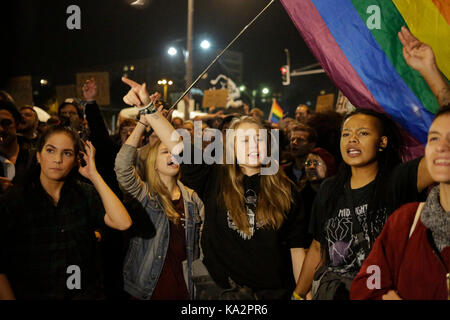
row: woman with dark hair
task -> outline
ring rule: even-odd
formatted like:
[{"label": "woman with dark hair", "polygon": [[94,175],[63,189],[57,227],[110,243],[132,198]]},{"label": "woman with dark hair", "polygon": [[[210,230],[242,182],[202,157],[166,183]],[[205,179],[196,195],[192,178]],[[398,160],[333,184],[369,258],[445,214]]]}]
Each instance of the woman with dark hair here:
[{"label": "woman with dark hair", "polygon": [[[370,254],[352,284],[351,291],[351,299],[423,299],[443,300],[450,299],[450,161],[450,107],[445,107],[437,114],[429,130],[425,154],[426,163],[431,176],[439,185],[433,188],[424,203],[413,202],[404,205],[393,213],[386,223],[380,235],[375,242]],[[370,277],[374,274],[373,266],[377,266],[377,273],[379,277],[377,281],[370,281]],[[373,286],[368,287],[367,282]]]},{"label": "woman with dark hair", "polygon": [[[202,160],[181,164],[181,171],[187,184],[198,193],[205,205],[205,218],[201,241],[201,245],[204,255],[203,261],[217,287],[207,292],[197,287],[199,299],[256,299],[289,299],[295,285],[294,270],[300,270],[305,254],[304,250],[310,243],[303,209],[293,203],[293,186],[281,170],[265,174],[266,165],[262,163],[266,145],[261,135],[262,124],[255,118],[246,116],[232,120],[226,135],[224,145],[223,162],[216,163]],[[146,116],[147,121],[174,156],[183,151],[183,159],[186,154],[199,154],[201,146],[194,145],[194,151],[188,142],[180,143],[176,131],[158,111]],[[124,99],[127,104],[139,106],[146,106],[151,101],[144,86],[123,77],[124,82],[132,87]],[[219,132],[215,142],[220,146],[222,136]],[[186,131],[184,137],[190,136]],[[223,151],[215,149],[216,153]],[[227,133],[234,132],[234,136]]]},{"label": "woman with dark hair", "polygon": [[369,253],[389,214],[405,203],[418,200],[422,191],[433,182],[423,159],[419,158],[402,164],[402,137],[395,123],[383,114],[365,109],[359,109],[345,117],[342,125],[340,146],[343,162],[336,176],[325,180],[321,185],[313,206],[310,227],[314,239],[308,252],[294,295],[300,299],[304,298],[311,288],[313,299],[348,299],[351,282]]},{"label": "woman with dark hair", "polygon": [[[36,157],[40,167],[31,175],[26,183],[14,187],[10,192],[0,199],[0,215],[2,223],[0,225],[0,250],[2,261],[1,271],[5,273],[10,282],[13,293],[17,299],[95,299],[103,297],[96,264],[96,240],[94,231],[104,224],[114,229],[123,230],[128,229],[132,222],[124,206],[107,185],[97,171],[94,159],[95,149],[88,140],[83,146],[77,134],[69,128],[57,126],[48,130],[39,140]],[[93,186],[76,180],[76,170],[94,185]],[[84,166],[79,164],[84,161]]]}]

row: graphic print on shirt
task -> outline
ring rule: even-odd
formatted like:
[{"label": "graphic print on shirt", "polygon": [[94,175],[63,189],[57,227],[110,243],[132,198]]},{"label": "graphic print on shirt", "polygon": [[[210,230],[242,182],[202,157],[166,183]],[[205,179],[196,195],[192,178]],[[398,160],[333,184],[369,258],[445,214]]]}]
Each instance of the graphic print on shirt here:
[{"label": "graphic print on shirt", "polygon": [[252,238],[256,230],[260,229],[263,225],[257,222],[256,221],[257,194],[254,190],[248,189],[245,194],[245,203],[247,219],[249,223],[250,227],[250,234],[246,234],[246,233],[238,229],[231,216],[228,210],[227,215],[228,227],[237,232],[244,240],[248,240]]},{"label": "graphic print on shirt", "polygon": [[[343,208],[339,210],[338,215],[327,220],[325,228],[326,232],[326,237],[328,245],[328,251],[330,262],[330,266],[337,272],[346,272],[350,270],[359,270],[366,257],[366,253],[361,246],[361,242],[357,237],[354,225],[352,219],[352,214],[349,208]],[[368,205],[366,204],[354,208],[359,222],[362,226],[365,240],[369,242],[367,218],[367,213]],[[387,218],[385,209],[376,215],[374,226],[375,234],[379,234]]]}]

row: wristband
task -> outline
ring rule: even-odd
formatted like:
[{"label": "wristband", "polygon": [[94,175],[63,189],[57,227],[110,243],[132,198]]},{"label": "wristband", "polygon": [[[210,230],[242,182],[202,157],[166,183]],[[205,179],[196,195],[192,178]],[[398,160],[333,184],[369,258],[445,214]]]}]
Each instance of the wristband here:
[{"label": "wristband", "polygon": [[148,125],[144,123],[139,120],[137,121],[146,127],[148,127]]},{"label": "wristband", "polygon": [[143,107],[139,107],[139,114],[152,114],[156,112],[157,110],[155,106],[153,101],[152,100],[149,104]]},{"label": "wristband", "polygon": [[303,298],[294,291],[293,291],[292,295],[291,300],[304,300],[304,298]]}]

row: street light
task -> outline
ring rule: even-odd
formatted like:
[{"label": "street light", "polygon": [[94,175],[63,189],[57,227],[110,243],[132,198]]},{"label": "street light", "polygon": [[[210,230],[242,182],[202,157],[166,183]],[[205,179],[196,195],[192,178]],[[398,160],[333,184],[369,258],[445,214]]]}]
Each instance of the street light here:
[{"label": "street light", "polygon": [[201,48],[205,49],[206,50],[210,48],[211,44],[208,40],[203,40],[200,44]]},{"label": "street light", "polygon": [[266,95],[269,93],[269,89],[267,88],[263,88],[262,91],[263,94]]},{"label": "street light", "polygon": [[167,101],[167,87],[173,85],[173,81],[171,80],[162,79],[157,81],[158,85],[163,85],[164,90],[164,94],[163,97],[164,101]]},{"label": "street light", "polygon": [[[192,82],[193,68],[193,61],[192,52],[195,50],[192,47],[187,49],[181,45],[173,45],[168,48],[167,53],[169,56],[174,57],[177,55],[179,50],[182,52],[184,60],[185,68],[185,84],[187,89]],[[200,42],[200,48],[203,50],[208,50],[211,46],[211,42],[205,39]],[[183,39],[178,39],[173,42],[174,43],[181,41]],[[187,42],[191,41],[192,43],[192,39]]]},{"label": "street light", "polygon": [[168,50],[168,54],[171,56],[175,56],[177,53],[178,52],[176,48],[174,47],[170,47]]}]

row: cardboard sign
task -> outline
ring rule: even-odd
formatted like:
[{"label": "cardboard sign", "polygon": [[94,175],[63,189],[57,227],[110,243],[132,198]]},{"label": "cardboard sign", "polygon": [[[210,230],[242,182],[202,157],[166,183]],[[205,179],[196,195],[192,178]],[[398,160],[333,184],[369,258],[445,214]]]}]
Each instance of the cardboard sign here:
[{"label": "cardboard sign", "polygon": [[340,91],[339,92],[336,105],[336,112],[337,112],[343,115],[347,114],[355,110],[355,108],[345,95]]},{"label": "cardboard sign", "polygon": [[22,76],[11,78],[7,90],[10,95],[14,98],[16,105],[19,108],[25,105],[33,105],[32,84],[32,77],[28,75],[26,76]]},{"label": "cardboard sign", "polygon": [[331,94],[321,95],[317,97],[316,108],[316,112],[323,112],[333,110],[334,95],[333,93]]},{"label": "cardboard sign", "polygon": [[222,89],[216,90],[213,89],[209,90],[205,90],[204,93],[202,104],[202,108],[207,108],[212,106],[217,107],[226,107],[227,103],[228,93],[228,89]]},{"label": "cardboard sign", "polygon": [[57,103],[60,104],[66,100],[64,99],[71,98],[76,98],[77,96],[77,89],[76,85],[59,85],[61,86],[56,86],[56,91]]},{"label": "cardboard sign", "polygon": [[97,87],[97,96],[96,100],[99,105],[106,106],[110,105],[110,91],[109,72],[91,72],[87,73],[76,73],[76,87],[78,99],[83,97],[82,86],[86,80],[92,78],[96,81]]}]

